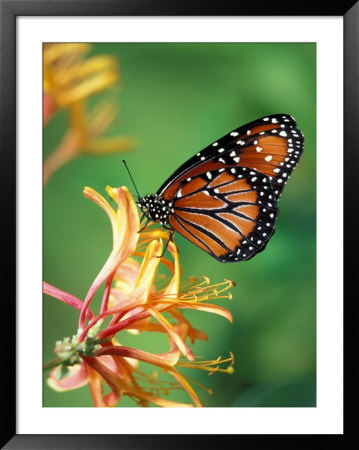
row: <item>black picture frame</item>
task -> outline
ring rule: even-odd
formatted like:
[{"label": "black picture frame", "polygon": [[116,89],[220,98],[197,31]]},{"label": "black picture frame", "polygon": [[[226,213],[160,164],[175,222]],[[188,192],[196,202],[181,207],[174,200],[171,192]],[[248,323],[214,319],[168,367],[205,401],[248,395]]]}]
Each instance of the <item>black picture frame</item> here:
[{"label": "black picture frame", "polygon": [[[0,106],[0,150],[1,190],[3,194],[3,202],[1,252],[3,259],[2,279],[3,293],[3,336],[7,336],[2,348],[2,395],[1,448],[14,449],[82,448],[161,449],[203,446],[207,437],[202,435],[69,435],[19,435],[16,431],[16,355],[15,351],[16,333],[16,232],[17,226],[16,217],[16,18],[20,16],[250,16],[342,16],[344,20],[344,205],[345,210],[344,273],[345,294],[351,293],[350,282],[355,277],[354,266],[348,264],[354,257],[357,234],[354,229],[356,209],[352,192],[355,188],[352,181],[358,166],[359,154],[356,150],[359,139],[359,75],[358,43],[359,39],[359,1],[349,0],[333,3],[303,0],[299,2],[257,0],[236,2],[224,0],[220,2],[209,1],[147,0],[0,0],[1,97]],[[349,440],[354,430],[355,414],[345,414],[344,435],[210,435],[210,447],[242,445],[243,449],[265,444],[265,448],[271,448],[269,442],[277,448],[288,444],[289,439],[296,449],[315,442],[323,437],[329,441],[325,448],[345,448],[344,439]],[[346,301],[344,314],[346,335],[344,352],[345,360],[345,411],[349,411],[354,398],[349,391],[355,371],[355,358],[351,343],[356,341],[354,327],[356,300],[354,296],[350,302]]]}]

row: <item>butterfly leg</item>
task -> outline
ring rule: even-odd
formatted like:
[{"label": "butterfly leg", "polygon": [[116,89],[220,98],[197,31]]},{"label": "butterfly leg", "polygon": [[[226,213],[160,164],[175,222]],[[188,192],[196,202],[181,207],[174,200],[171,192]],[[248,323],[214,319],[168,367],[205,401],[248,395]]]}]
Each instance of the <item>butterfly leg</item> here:
[{"label": "butterfly leg", "polygon": [[[149,221],[149,219],[147,216],[147,220],[144,226],[138,230],[138,233],[142,232],[147,226]],[[140,219],[140,223],[141,223],[145,215],[145,213],[142,213],[142,215]]]},{"label": "butterfly leg", "polygon": [[166,229],[170,231],[170,236],[168,240],[162,253],[162,255],[156,257],[161,258],[162,258],[165,252],[166,251],[170,241],[172,241],[173,235],[174,235],[174,231],[173,229],[169,227],[164,226],[162,226]]}]

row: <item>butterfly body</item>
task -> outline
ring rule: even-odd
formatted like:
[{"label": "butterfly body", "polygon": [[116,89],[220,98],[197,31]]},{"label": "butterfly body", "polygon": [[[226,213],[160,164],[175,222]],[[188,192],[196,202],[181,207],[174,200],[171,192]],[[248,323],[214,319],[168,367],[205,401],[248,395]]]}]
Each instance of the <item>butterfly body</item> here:
[{"label": "butterfly body", "polygon": [[248,260],[264,248],[274,232],[278,211],[277,202],[291,173],[298,162],[303,150],[303,135],[296,127],[295,121],[290,115],[278,114],[256,120],[233,131],[196,154],[176,170],[172,176],[163,184],[156,194],[139,198],[138,204],[149,219],[178,232],[221,262],[232,262]]},{"label": "butterfly body", "polygon": [[139,198],[138,203],[149,219],[155,222],[158,222],[162,225],[167,225],[169,222],[169,218],[170,214],[174,212],[172,205],[172,203],[165,200],[157,194],[153,194],[151,195],[147,195],[144,197]]}]

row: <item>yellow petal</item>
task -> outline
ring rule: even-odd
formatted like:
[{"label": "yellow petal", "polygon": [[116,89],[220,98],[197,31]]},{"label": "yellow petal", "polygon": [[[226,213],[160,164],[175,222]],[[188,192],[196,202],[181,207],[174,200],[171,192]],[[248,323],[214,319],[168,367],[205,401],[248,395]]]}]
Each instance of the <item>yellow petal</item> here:
[{"label": "yellow petal", "polygon": [[104,73],[97,74],[71,89],[68,89],[58,92],[57,98],[60,106],[65,106],[82,100],[104,90],[114,84],[118,81],[118,74],[115,70],[111,70]]},{"label": "yellow petal", "polygon": [[150,287],[152,283],[160,261],[159,255],[161,255],[163,248],[162,241],[154,240],[148,245],[144,258],[142,262],[135,286],[138,287],[146,284],[148,292]]},{"label": "yellow petal", "polygon": [[64,61],[73,61],[84,55],[90,50],[91,46],[86,43],[58,43],[54,44],[44,44],[44,51],[43,55],[44,65],[48,66],[52,64],[60,58]]},{"label": "yellow petal", "polygon": [[88,58],[90,59],[85,59],[75,64],[74,64],[65,71],[64,70],[59,72],[61,76],[58,81],[63,85],[74,85],[76,82],[80,84],[87,78],[85,77],[90,77],[106,73],[108,71],[113,71],[117,72],[119,77],[118,68],[118,60],[114,56],[108,55],[99,55],[99,56]]},{"label": "yellow petal", "polygon": [[170,296],[177,296],[179,291],[180,279],[180,271],[179,256],[177,246],[173,243],[175,242],[170,242],[168,246],[168,248],[174,258],[174,271],[173,276],[166,288],[164,289],[163,293],[163,297]]},{"label": "yellow petal", "polygon": [[117,213],[117,232],[114,237],[114,247],[121,252],[121,262],[133,253],[138,240],[138,232],[140,224],[136,203],[127,187],[117,188],[112,188],[108,186],[106,189],[109,195],[114,199],[118,206]]},{"label": "yellow petal", "polygon": [[100,138],[89,141],[83,151],[90,154],[108,154],[126,151],[129,151],[135,147],[135,140],[130,137],[122,136],[124,137],[116,137]]},{"label": "yellow petal", "polygon": [[[210,312],[221,316],[229,320],[232,324],[233,320],[232,314],[226,309],[217,305],[211,304],[205,304],[197,302],[189,302],[173,301],[173,300],[169,302],[173,303],[176,308],[183,309],[187,308],[196,310]],[[166,303],[166,300],[160,300],[161,303]]]},{"label": "yellow petal", "polygon": [[116,214],[114,210],[105,199],[103,196],[93,189],[89,187],[85,187],[83,191],[85,197],[90,199],[96,203],[98,205],[105,211],[109,218],[111,222],[113,237],[114,240],[116,235],[117,237],[117,230],[118,224]]}]

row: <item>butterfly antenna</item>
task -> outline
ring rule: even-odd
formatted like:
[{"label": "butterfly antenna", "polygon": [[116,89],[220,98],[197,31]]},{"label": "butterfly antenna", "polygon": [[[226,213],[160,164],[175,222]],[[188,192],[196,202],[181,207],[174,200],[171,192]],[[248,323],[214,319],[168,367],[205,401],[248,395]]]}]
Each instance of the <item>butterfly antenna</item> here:
[{"label": "butterfly antenna", "polygon": [[135,183],[130,172],[128,167],[125,161],[126,160],[122,160],[127,170],[131,180],[137,193],[137,196],[140,197],[141,197],[139,193]]}]

